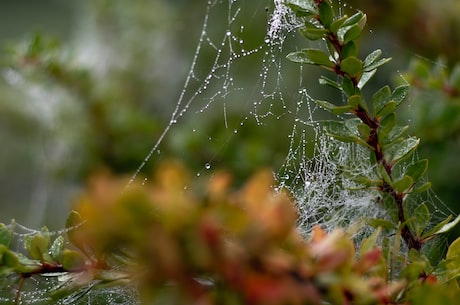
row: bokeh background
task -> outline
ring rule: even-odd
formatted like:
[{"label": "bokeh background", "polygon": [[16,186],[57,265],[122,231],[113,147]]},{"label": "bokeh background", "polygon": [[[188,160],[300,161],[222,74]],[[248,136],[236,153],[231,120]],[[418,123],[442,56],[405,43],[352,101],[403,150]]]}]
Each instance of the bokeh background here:
[{"label": "bokeh background", "polygon": [[[206,9],[206,0],[89,0],[75,1],[53,0],[1,0],[0,5],[0,142],[0,223],[13,220],[35,229],[45,224],[52,229],[61,229],[73,201],[91,174],[104,169],[121,175],[131,173],[137,169],[169,122],[192,61]],[[420,157],[430,159],[429,176],[436,194],[456,212],[460,214],[460,205],[456,202],[460,196],[460,93],[460,74],[454,66],[460,59],[460,3],[455,0],[349,1],[344,9],[355,8],[368,13],[368,29],[362,38],[363,54],[379,47],[394,60],[382,69],[372,84],[374,90],[391,81],[395,86],[404,79],[414,84],[410,101],[400,114],[400,121],[411,123],[411,132],[421,138]],[[260,125],[249,118],[235,136],[231,136],[223,121],[221,109],[209,109],[204,119],[191,116],[184,118],[165,139],[153,158],[141,170],[147,176],[159,161],[170,158],[179,159],[195,172],[199,172],[210,159],[216,159],[213,166],[229,168],[239,182],[261,167],[277,168],[283,163],[289,144],[288,135],[293,125],[268,118]],[[257,41],[264,36],[268,12],[273,6],[262,1],[241,1],[245,6],[244,14],[252,26],[245,31],[247,41]],[[216,12],[207,29],[220,31],[220,16],[226,16],[228,6],[220,5],[222,12]],[[227,114],[229,119],[237,122],[251,110],[246,107],[238,107]],[[247,78],[246,70],[233,77],[246,83],[259,81]],[[284,48],[287,53],[299,47],[294,38]],[[284,75],[284,82],[298,82],[298,74]],[[196,128],[206,132],[206,137],[195,136],[189,131]],[[310,89],[320,97],[324,93],[317,87]],[[199,62],[205,70],[211,63]],[[248,62],[247,69],[251,69],[257,64]]]}]

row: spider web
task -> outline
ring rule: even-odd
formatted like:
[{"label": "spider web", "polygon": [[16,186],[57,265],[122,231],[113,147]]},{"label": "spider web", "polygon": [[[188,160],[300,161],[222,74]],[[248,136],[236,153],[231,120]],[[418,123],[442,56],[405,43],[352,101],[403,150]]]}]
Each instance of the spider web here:
[{"label": "spider web", "polygon": [[[321,131],[321,120],[328,116],[313,103],[317,78],[307,67],[290,64],[285,59],[286,54],[295,50],[295,45],[305,45],[304,41],[298,42],[296,31],[302,24],[279,0],[268,1],[220,0],[208,0],[199,38],[189,71],[167,125],[131,178],[129,185],[139,178],[141,170],[161,152],[161,147],[166,138],[174,136],[174,130],[186,122],[191,136],[205,137],[217,148],[195,176],[199,176],[205,171],[212,171],[223,150],[230,145],[233,137],[239,136],[249,123],[255,122],[257,127],[269,123],[293,127],[286,136],[288,145],[284,162],[277,167],[274,174],[278,183],[277,188],[289,190],[293,195],[299,211],[299,230],[307,235],[314,225],[321,225],[327,230],[348,226],[365,218],[387,218],[385,211],[376,203],[379,199],[377,191],[359,190],[352,177],[365,174],[372,177],[375,169],[368,161],[368,152],[360,146],[342,143],[329,138]],[[97,304],[100,297],[111,304],[138,304],[136,293],[128,288],[112,288],[89,291],[77,304]],[[23,292],[20,304],[45,304],[49,301],[46,296],[48,288],[60,283],[56,278],[47,277],[34,280]],[[453,213],[432,191],[409,203],[414,206],[421,201],[427,202],[433,212],[431,222],[435,223]],[[223,139],[215,139],[209,136],[209,131],[195,123],[217,113],[222,116],[222,123],[228,132]],[[246,39],[254,24],[255,16],[265,15],[266,27],[256,38]],[[13,223],[18,250],[27,235],[32,235],[39,232]],[[75,304],[78,296],[72,295],[56,304]],[[65,234],[64,230],[49,233],[54,236]],[[346,4],[336,4],[340,11],[346,9]],[[1,293],[0,302],[10,301]],[[14,292],[15,286],[7,287]],[[220,15],[222,11],[226,12],[225,16]],[[272,135],[267,135],[268,142]]]}]

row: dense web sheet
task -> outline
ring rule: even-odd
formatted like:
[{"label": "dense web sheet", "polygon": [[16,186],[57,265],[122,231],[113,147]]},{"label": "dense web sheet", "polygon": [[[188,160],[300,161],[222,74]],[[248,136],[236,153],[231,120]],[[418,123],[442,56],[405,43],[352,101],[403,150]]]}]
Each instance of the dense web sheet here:
[{"label": "dense web sheet", "polygon": [[[359,190],[352,176],[366,174],[372,177],[374,170],[368,160],[368,152],[363,148],[353,144],[345,144],[329,138],[321,130],[321,118],[325,113],[314,104],[309,87],[318,85],[305,78],[307,67],[287,66],[285,56],[288,52],[295,51],[296,46],[292,45],[286,51],[285,42],[295,40],[296,30],[300,25],[299,21],[288,11],[281,1],[208,0],[201,31],[189,71],[168,124],[132,177],[130,183],[138,179],[144,166],[161,152],[161,145],[174,129],[189,117],[199,122],[210,113],[220,113],[224,127],[230,131],[220,146],[225,146],[251,119],[261,126],[269,118],[274,118],[281,124],[292,126],[290,133],[285,135],[289,140],[284,163],[274,172],[280,188],[288,189],[293,195],[299,210],[299,229],[307,235],[314,225],[320,225],[328,230],[349,225],[365,218],[386,218],[385,212],[378,204],[379,198],[377,191]],[[96,297],[105,296],[110,304],[137,304],[136,292],[118,288],[90,291],[78,302],[90,305]],[[24,289],[22,296],[23,304],[46,304],[47,289],[57,284],[57,277],[41,279],[35,290]],[[433,192],[428,192],[419,199],[427,202],[433,210],[433,224],[452,213]],[[254,25],[255,15],[265,15],[266,27],[255,40],[245,41],[246,34]],[[37,232],[14,223],[15,239],[19,249],[26,235],[36,234]],[[214,158],[218,158],[219,150],[203,164],[202,171],[212,171]],[[193,126],[189,133],[207,137],[207,131]],[[77,296],[73,295],[57,304],[74,304]],[[246,65],[250,65],[242,79],[235,77]],[[235,118],[229,114],[245,109],[246,113]],[[210,67],[202,64],[203,58],[212,58]],[[51,232],[52,237],[65,234],[65,230],[61,232]],[[295,76],[295,81],[287,80],[287,74]],[[209,137],[210,142],[221,141]],[[219,14],[223,11],[227,12],[224,17]],[[0,297],[0,302],[7,301]],[[12,285],[11,290],[17,289]]]}]

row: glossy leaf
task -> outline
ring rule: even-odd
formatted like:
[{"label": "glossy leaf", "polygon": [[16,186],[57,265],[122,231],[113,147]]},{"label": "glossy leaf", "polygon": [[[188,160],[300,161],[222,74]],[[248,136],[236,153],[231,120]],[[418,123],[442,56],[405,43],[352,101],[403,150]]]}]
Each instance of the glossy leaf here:
[{"label": "glossy leaf", "polygon": [[333,21],[330,27],[330,31],[333,33],[337,33],[338,30],[343,24],[347,19],[347,16],[343,16]]},{"label": "glossy leaf", "polygon": [[377,112],[375,117],[378,118],[382,118],[392,113],[393,113],[397,106],[395,102],[393,101],[391,101],[387,103]]},{"label": "glossy leaf", "polygon": [[367,72],[375,70],[379,67],[385,64],[390,61],[391,61],[391,58],[384,58],[370,65],[363,68],[363,70]]},{"label": "glossy leaf", "polygon": [[340,67],[341,71],[353,77],[359,74],[362,70],[362,61],[357,58],[353,56],[352,57],[348,57],[346,58],[340,63]]},{"label": "glossy leaf", "polygon": [[446,233],[450,231],[457,226],[460,221],[460,215],[456,217],[453,221],[449,221],[452,219],[452,215],[449,215],[446,219],[439,223],[434,227],[425,233],[423,234],[422,238],[425,239],[429,238],[433,236]]},{"label": "glossy leaf", "polygon": [[389,140],[391,131],[392,131],[395,126],[396,122],[396,117],[394,113],[392,113],[388,115],[380,122],[379,126],[378,131],[379,140],[381,144],[391,143],[392,141]]},{"label": "glossy leaf", "polygon": [[341,27],[345,27],[353,25],[357,25],[361,27],[362,28],[364,27],[366,19],[366,15],[362,12],[358,12],[348,18],[344,21]]},{"label": "glossy leaf", "polygon": [[320,21],[324,26],[325,28],[329,29],[333,21],[333,13],[332,8],[329,2],[327,1],[322,1],[319,7],[319,13]]},{"label": "glossy leaf", "polygon": [[354,95],[349,97],[347,101],[347,104],[352,106],[354,109],[358,109],[358,105],[359,106],[367,112],[368,110],[366,101],[364,100],[362,95],[358,94],[356,94]]},{"label": "glossy leaf", "polygon": [[360,37],[362,30],[358,25],[355,25],[350,27],[344,32],[342,40],[345,44],[350,42],[351,41],[355,40]]},{"label": "glossy leaf", "polygon": [[376,62],[381,57],[382,53],[383,52],[379,49],[378,49],[368,54],[370,55],[367,55],[363,63],[363,66],[364,70],[367,70],[367,66],[368,67]]},{"label": "glossy leaf", "polygon": [[342,89],[344,93],[348,96],[352,96],[358,94],[357,90],[351,79],[347,77],[344,77],[342,81]]},{"label": "glossy leaf", "polygon": [[349,129],[345,122],[339,121],[324,121],[323,124],[327,134],[337,139],[338,140],[345,142],[358,142],[362,141],[356,134]]},{"label": "glossy leaf", "polygon": [[324,76],[321,76],[319,80],[319,83],[322,85],[326,85],[339,90],[342,90],[342,88],[340,84],[339,84],[335,81],[328,78]]},{"label": "glossy leaf", "polygon": [[334,114],[342,114],[348,112],[353,109],[353,107],[349,105],[339,106],[337,106],[333,104],[326,101],[321,101],[317,100],[319,101],[315,101],[319,106],[329,111]]},{"label": "glossy leaf", "polygon": [[424,176],[427,170],[428,166],[428,160],[426,159],[422,159],[424,160],[420,160],[408,166],[407,170],[406,171],[406,175],[407,175],[411,176],[414,180],[418,180]]},{"label": "glossy leaf", "polygon": [[309,64],[320,65],[328,67],[332,67],[335,65],[330,60],[328,55],[324,52],[318,49],[305,49],[301,51],[288,54],[287,59],[294,62],[305,64]]},{"label": "glossy leaf", "polygon": [[381,88],[372,96],[373,113],[375,117],[377,114],[385,105],[387,103],[391,100],[391,96],[392,94],[389,86],[385,86]]},{"label": "glossy leaf", "polygon": [[407,85],[403,85],[398,87],[393,91],[392,96],[392,100],[394,100],[398,106],[405,100],[409,92],[409,86]]},{"label": "glossy leaf", "polygon": [[342,52],[341,54],[343,59],[350,57],[356,57],[358,54],[358,49],[356,44],[354,41],[350,41],[343,47]]},{"label": "glossy leaf", "polygon": [[363,70],[364,71],[358,83],[357,87],[360,89],[362,89],[373,76],[374,76],[376,72],[375,68],[374,70],[368,72]]},{"label": "glossy leaf", "polygon": [[316,14],[316,9],[309,1],[295,0],[288,0],[286,4],[289,8],[295,12],[297,16],[302,17],[306,17],[311,16]]},{"label": "glossy leaf", "polygon": [[384,147],[385,158],[386,158],[388,162],[394,164],[405,158],[409,157],[413,153],[417,147],[420,141],[419,139],[414,137],[410,137],[400,142]]},{"label": "glossy leaf", "polygon": [[319,28],[313,24],[309,22],[305,22],[305,27],[300,29],[299,31],[301,35],[310,40],[316,40],[324,38],[327,34],[328,32],[327,30],[323,28]]},{"label": "glossy leaf", "polygon": [[[388,135],[387,141],[389,141],[386,143],[393,142],[398,142],[399,139],[407,132],[408,128],[408,126],[394,126],[396,127],[392,128]],[[388,116],[387,117],[388,119]]]}]

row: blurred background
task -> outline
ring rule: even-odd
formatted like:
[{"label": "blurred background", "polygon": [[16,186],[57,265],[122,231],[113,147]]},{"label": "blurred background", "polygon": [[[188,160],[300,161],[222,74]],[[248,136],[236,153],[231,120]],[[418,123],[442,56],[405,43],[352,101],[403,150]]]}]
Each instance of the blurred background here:
[{"label": "blurred background", "polygon": [[[91,174],[97,171],[106,170],[122,175],[133,173],[140,165],[169,123],[192,62],[206,11],[206,0],[89,0],[75,1],[53,0],[2,0],[0,4],[0,110],[0,222],[9,223],[12,219],[35,229],[45,224],[52,229],[61,229],[72,202]],[[375,78],[369,91],[375,90],[391,81],[394,86],[409,81],[413,86],[410,100],[400,114],[400,122],[410,122],[411,133],[421,138],[420,157],[430,159],[429,176],[436,194],[456,212],[460,214],[460,205],[456,202],[460,195],[460,163],[457,157],[460,151],[460,69],[455,67],[460,58],[460,2],[455,0],[349,1],[344,9],[359,9],[368,14],[368,27],[362,38],[362,55],[381,47],[385,56],[394,58]],[[170,158],[182,160],[193,172],[200,172],[206,163],[213,159],[213,167],[224,167],[234,172],[237,183],[261,167],[279,168],[285,161],[293,119],[292,113],[283,120],[267,117],[261,124],[247,117],[252,106],[236,104],[242,96],[234,95],[236,107],[230,107],[224,122],[221,105],[207,109],[204,116],[195,115],[193,111],[174,127],[151,158],[141,170],[141,174],[148,175],[157,163]],[[264,39],[267,21],[273,5],[264,1],[236,1],[241,3],[241,16],[247,19],[244,37],[248,43],[261,44]],[[211,33],[225,31],[228,5],[215,5],[207,30]],[[233,77],[248,87],[260,80],[249,77],[247,72],[258,68],[261,57],[253,56]],[[196,72],[205,74],[215,56],[207,56],[204,48],[204,55],[197,64]],[[291,38],[284,47],[285,54],[302,47],[299,39]],[[298,87],[298,73],[293,67],[292,73],[283,74],[284,83],[294,83]],[[316,84],[308,91],[318,97],[326,95]],[[238,127],[237,135],[227,127],[243,121],[245,126]],[[313,68],[304,74],[316,73]]]}]

